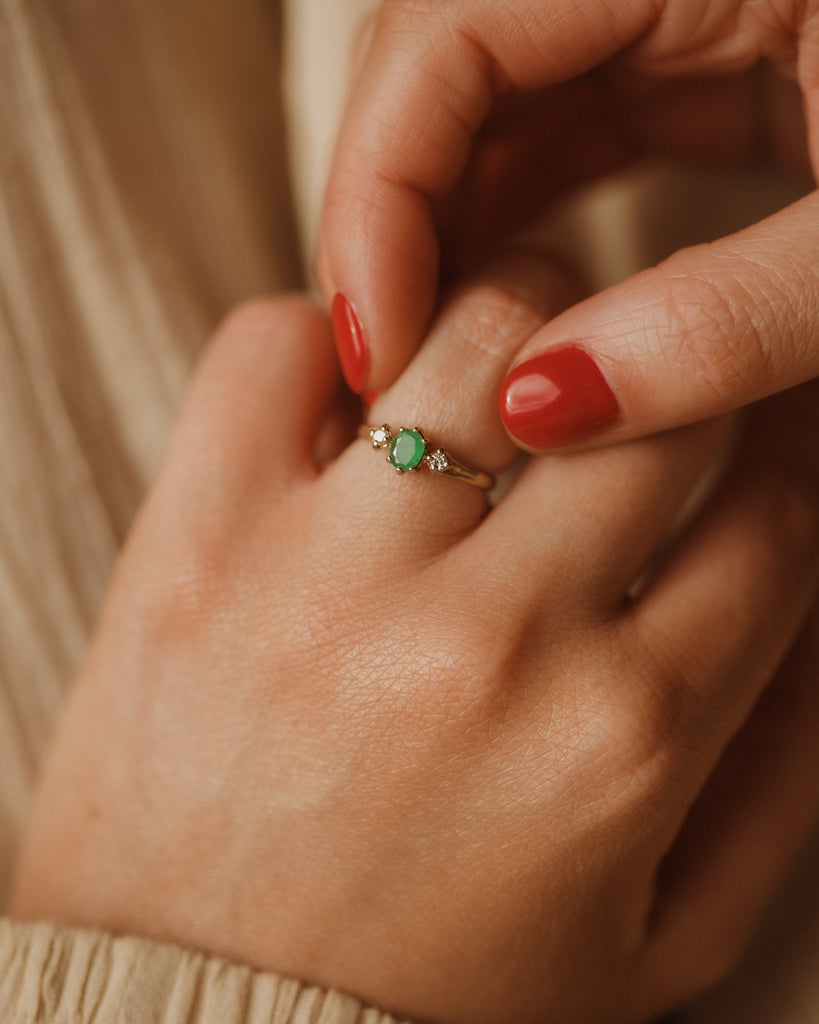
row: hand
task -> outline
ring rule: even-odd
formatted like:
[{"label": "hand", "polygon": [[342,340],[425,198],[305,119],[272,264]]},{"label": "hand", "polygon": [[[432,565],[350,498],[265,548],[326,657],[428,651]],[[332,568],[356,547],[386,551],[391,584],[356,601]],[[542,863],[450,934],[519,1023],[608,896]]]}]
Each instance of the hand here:
[{"label": "hand", "polygon": [[[649,153],[717,163],[756,163],[763,157],[790,168],[807,167],[804,137],[806,121],[814,166],[819,160],[819,4],[775,0],[751,4],[737,0],[630,0],[556,4],[517,0],[419,3],[391,0],[382,4],[357,75],[329,181],[319,259],[320,278],[328,298],[341,293],[335,308],[342,362],[352,388],[380,389],[393,381],[414,352],[437,300],[438,280],[497,247],[498,241],[572,184],[594,179]],[[815,335],[819,288],[819,198],[814,193],[785,211],[718,243],[682,251],[668,261],[577,306],[525,340],[500,399],[505,424],[517,442],[531,451],[642,436],[724,413],[819,375],[819,347]],[[761,56],[786,73],[783,77],[756,65]]]},{"label": "hand", "polygon": [[[449,1024],[525,1024],[551,1018],[569,1024],[610,1024],[642,1020],[709,984],[733,959],[819,807],[819,689],[814,685],[819,633],[810,615],[819,582],[819,452],[803,439],[819,418],[815,391],[803,390],[755,412],[729,471],[687,531],[668,547],[668,531],[727,429],[717,422],[605,450],[530,461],[499,505],[488,512],[482,491],[426,471],[400,477],[366,441],[355,440],[317,471],[314,444],[344,429],[331,400],[336,382],[329,326],[305,301],[283,299],[242,309],[223,326],[195,382],[159,477],[122,556],[92,648],[53,750],[18,868],[13,912],[166,939],[343,990],[415,1020]],[[517,453],[496,419],[492,397],[512,353],[569,296],[554,269],[524,254],[506,258],[450,301],[412,365],[372,411],[372,422],[422,426],[465,461],[493,473],[508,467]]]}]

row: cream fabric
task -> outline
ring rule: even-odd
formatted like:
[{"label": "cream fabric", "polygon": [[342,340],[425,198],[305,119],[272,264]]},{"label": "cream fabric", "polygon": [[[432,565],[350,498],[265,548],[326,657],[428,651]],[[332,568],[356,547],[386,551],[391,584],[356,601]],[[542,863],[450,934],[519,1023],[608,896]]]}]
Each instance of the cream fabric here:
[{"label": "cream fabric", "polygon": [[90,931],[60,931],[45,925],[12,926],[0,920],[0,1019],[7,1024],[397,1024],[394,1018],[337,993],[324,991],[178,948],[129,938],[116,939]]},{"label": "cream fabric", "polygon": [[[0,901],[42,753],[87,640],[112,563],[157,461],[193,362],[213,325],[229,307],[246,296],[300,285],[316,228],[319,197],[347,78],[349,45],[369,0],[289,0],[286,6],[287,89],[281,98],[280,6],[273,0],[0,0],[0,532]],[[149,943],[0,922],[0,1018],[4,1021],[142,1021],[386,1023],[389,1018],[269,977]],[[815,1024],[819,1017],[819,849],[809,853],[739,978],[688,1013],[699,1024]],[[676,240],[674,206],[661,205],[655,181],[642,175],[588,197],[549,228],[551,240],[592,260],[597,283],[606,283],[658,254],[638,229],[643,215],[665,226],[660,249]],[[727,230],[732,186],[710,210],[710,231]],[[788,190],[768,182],[762,206],[780,203]],[[682,192],[699,186],[679,179]]]}]

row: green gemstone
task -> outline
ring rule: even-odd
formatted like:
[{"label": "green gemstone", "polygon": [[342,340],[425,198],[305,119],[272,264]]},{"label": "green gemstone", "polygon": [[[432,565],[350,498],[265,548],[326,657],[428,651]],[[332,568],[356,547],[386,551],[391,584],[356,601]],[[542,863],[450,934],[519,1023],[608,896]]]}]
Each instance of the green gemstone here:
[{"label": "green gemstone", "polygon": [[425,453],[426,443],[421,433],[417,430],[403,429],[396,434],[390,446],[389,460],[394,467],[401,472],[407,472],[417,468]]}]

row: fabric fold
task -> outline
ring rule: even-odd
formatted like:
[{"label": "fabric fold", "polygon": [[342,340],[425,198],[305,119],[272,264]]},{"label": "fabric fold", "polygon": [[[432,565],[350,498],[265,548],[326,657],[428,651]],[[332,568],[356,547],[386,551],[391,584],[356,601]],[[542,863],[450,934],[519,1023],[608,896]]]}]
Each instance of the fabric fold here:
[{"label": "fabric fold", "polygon": [[65,928],[46,923],[27,924],[0,918],[0,1020],[13,1024],[399,1024],[393,1017],[339,993],[328,991],[174,946],[131,937],[116,937],[90,930]]}]

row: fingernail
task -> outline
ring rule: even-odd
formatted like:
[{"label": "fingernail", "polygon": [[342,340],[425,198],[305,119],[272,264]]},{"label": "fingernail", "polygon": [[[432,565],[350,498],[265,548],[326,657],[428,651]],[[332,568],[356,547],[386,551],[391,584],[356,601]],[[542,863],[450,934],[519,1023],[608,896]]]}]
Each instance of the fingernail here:
[{"label": "fingernail", "polygon": [[331,314],[332,324],[342,369],[350,389],[356,393],[360,393],[368,376],[370,367],[370,357],[361,322],[350,300],[343,293],[337,293],[333,301]]},{"label": "fingernail", "polygon": [[594,360],[583,350],[575,345],[541,354],[518,366],[508,375],[501,389],[500,402],[501,417],[511,435],[529,448],[541,450],[571,445],[601,432],[612,425],[620,415],[619,403]]}]

